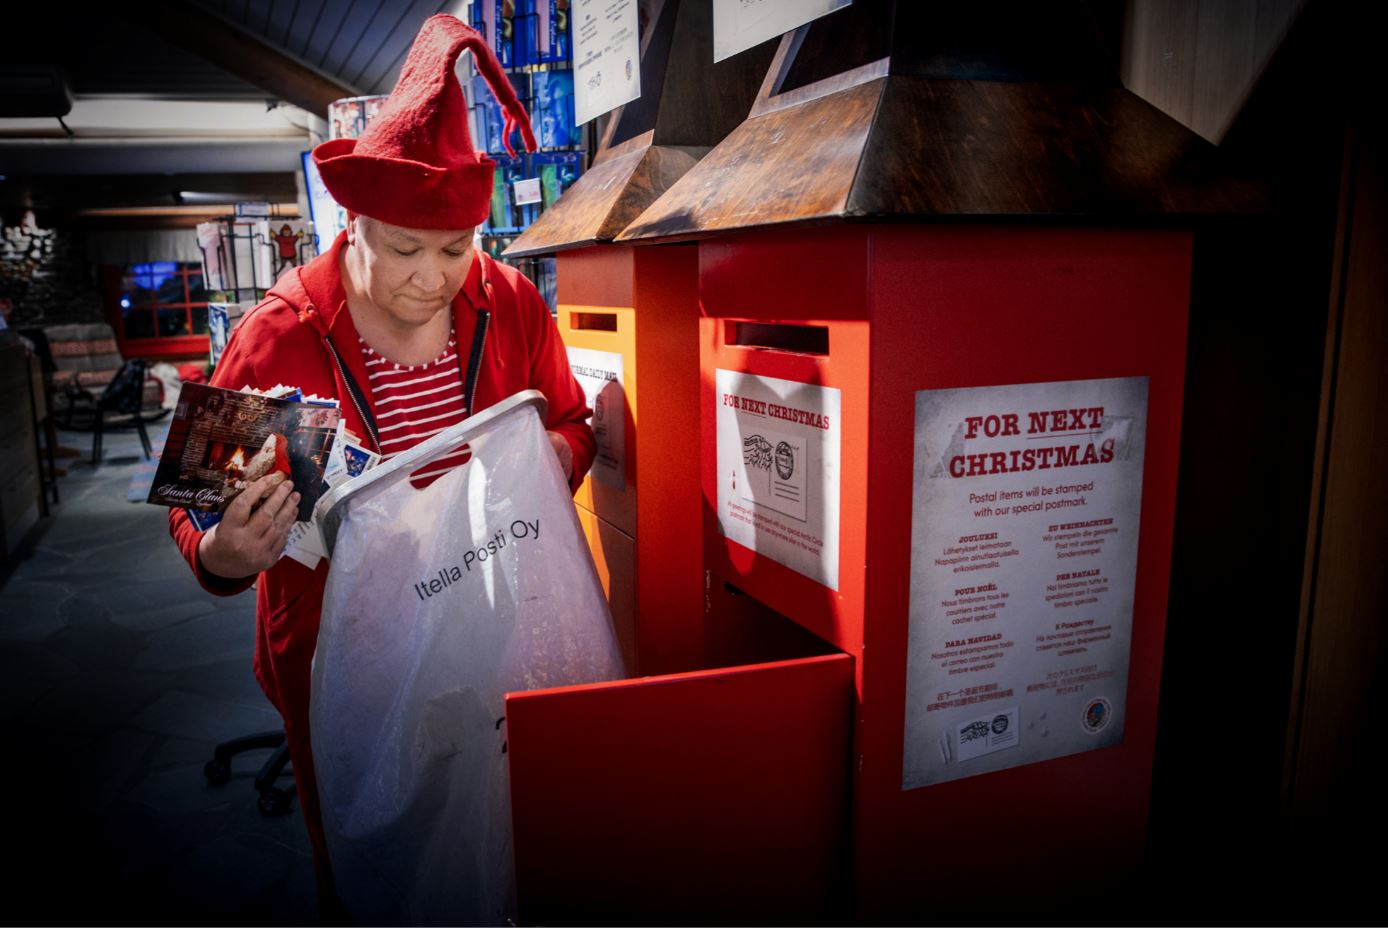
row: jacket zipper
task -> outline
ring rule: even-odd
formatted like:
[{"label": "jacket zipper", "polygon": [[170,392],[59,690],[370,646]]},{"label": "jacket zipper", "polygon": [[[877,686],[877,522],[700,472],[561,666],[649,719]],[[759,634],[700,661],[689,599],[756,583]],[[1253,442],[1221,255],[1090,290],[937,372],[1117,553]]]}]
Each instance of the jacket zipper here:
[{"label": "jacket zipper", "polygon": [[[479,310],[470,352],[465,381],[465,416],[470,417],[473,413],[476,386],[480,375],[481,361],[491,314],[489,310]],[[325,333],[323,338],[333,358],[339,374],[347,388],[353,405],[371,437],[377,453],[382,452],[379,435],[374,418],[365,406],[359,386],[347,371],[338,351],[329,336]],[[485,285],[489,296],[491,288],[488,281]]]},{"label": "jacket zipper", "polygon": [[479,310],[475,331],[470,351],[465,387],[466,391],[465,404],[465,412],[467,417],[472,416],[475,400],[475,390],[480,374],[480,365],[490,319],[490,310]]},{"label": "jacket zipper", "polygon": [[361,397],[359,397],[360,387],[346,370],[338,351],[330,338],[324,335],[324,340],[335,362],[340,376],[347,387],[347,391],[354,407],[370,435],[377,453],[381,453],[381,446],[379,436],[374,419],[363,406]]}]

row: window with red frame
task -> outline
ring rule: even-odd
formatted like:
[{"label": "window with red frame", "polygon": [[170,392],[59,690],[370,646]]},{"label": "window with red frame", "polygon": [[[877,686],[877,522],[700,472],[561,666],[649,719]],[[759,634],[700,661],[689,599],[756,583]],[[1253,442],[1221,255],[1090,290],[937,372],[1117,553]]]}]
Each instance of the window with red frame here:
[{"label": "window with red frame", "polygon": [[112,325],[116,332],[123,354],[127,356],[170,356],[202,353],[208,351],[207,296],[200,263],[148,262],[107,269],[108,303]]}]

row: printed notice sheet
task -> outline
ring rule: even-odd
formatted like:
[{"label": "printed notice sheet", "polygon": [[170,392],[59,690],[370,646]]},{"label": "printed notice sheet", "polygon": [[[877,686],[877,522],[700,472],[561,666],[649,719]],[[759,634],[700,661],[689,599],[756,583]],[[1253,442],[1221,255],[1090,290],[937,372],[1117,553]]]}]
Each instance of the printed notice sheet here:
[{"label": "printed notice sheet", "polygon": [[1147,412],[1147,377],[924,391],[916,393],[909,626],[902,789],[910,789],[1114,745],[1122,742],[1132,623]]},{"label": "printed notice sheet", "polygon": [[624,440],[626,410],[622,354],[575,347],[568,347],[567,352],[571,370],[584,392],[586,403],[593,412],[590,421],[596,440],[596,455],[590,472],[595,479],[617,490],[625,490],[625,447]]},{"label": "printed notice sheet", "polygon": [[714,62],[721,61],[739,52],[790,31],[812,20],[849,5],[852,0],[713,0],[714,34]]},{"label": "printed notice sheet", "polygon": [[640,97],[640,42],[637,0],[573,0],[570,18],[573,40],[575,125],[581,125],[615,108]]},{"label": "printed notice sheet", "polygon": [[838,590],[838,563],[840,448],[840,390],[720,369],[716,371],[717,402],[716,429],[718,480],[718,518],[724,536],[830,588]]}]

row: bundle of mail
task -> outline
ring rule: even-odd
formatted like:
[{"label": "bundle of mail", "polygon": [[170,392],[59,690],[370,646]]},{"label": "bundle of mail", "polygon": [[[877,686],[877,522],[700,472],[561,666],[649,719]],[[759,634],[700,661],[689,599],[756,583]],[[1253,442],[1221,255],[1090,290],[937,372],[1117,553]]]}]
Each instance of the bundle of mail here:
[{"label": "bundle of mail", "polygon": [[[336,432],[322,475],[322,481],[326,488],[331,488],[359,476],[380,463],[380,455],[370,450],[358,435],[345,427],[343,420],[338,419]],[[290,531],[288,545],[283,553],[312,570],[327,555],[315,517],[305,521],[296,521]],[[297,387],[278,384],[270,389],[259,389],[244,385],[239,392],[312,405],[339,408],[338,400],[305,393]],[[187,512],[196,527],[206,530],[221,520],[222,515],[189,508]]]}]

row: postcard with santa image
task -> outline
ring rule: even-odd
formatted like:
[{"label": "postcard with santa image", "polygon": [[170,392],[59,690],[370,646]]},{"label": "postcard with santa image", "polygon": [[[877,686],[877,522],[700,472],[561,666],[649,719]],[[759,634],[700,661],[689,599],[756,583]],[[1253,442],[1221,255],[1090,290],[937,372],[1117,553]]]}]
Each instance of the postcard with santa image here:
[{"label": "postcard with santa image", "polygon": [[308,521],[325,486],[324,477],[341,412],[335,408],[193,383],[183,384],[148,500],[154,504],[184,507],[208,513],[221,513],[240,492],[257,479],[278,470],[290,478],[299,494],[298,521]]}]

